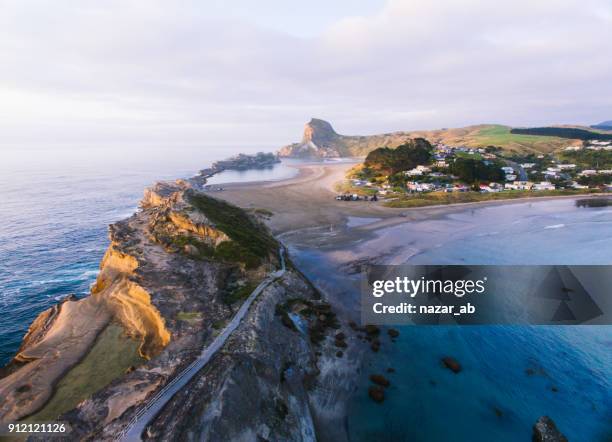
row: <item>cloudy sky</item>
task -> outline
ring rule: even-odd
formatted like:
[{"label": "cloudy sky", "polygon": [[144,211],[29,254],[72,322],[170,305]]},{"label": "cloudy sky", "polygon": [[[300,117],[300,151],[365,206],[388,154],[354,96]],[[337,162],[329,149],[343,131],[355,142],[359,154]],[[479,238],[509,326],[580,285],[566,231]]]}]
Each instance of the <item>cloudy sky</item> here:
[{"label": "cloudy sky", "polygon": [[330,120],[341,134],[365,134],[398,130],[452,127],[488,122],[522,125],[562,123],[592,124],[612,117],[612,4],[609,0],[399,0],[271,1],[229,0],[171,1],[8,1],[0,0],[0,147],[71,145],[269,145],[273,148],[299,139],[303,124],[312,116]]}]

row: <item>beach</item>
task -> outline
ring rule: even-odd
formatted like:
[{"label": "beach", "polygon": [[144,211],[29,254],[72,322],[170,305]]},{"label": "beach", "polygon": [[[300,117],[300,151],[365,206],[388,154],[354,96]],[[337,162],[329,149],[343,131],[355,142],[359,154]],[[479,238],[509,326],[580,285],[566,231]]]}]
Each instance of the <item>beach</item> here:
[{"label": "beach", "polygon": [[356,160],[336,163],[297,164],[290,166],[298,169],[298,175],[286,180],[243,183],[234,183],[224,184],[221,191],[216,191],[213,195],[246,209],[263,209],[272,213],[267,223],[275,235],[282,235],[307,228],[326,227],[332,229],[345,226],[351,218],[372,220],[351,231],[365,233],[411,221],[421,221],[460,212],[476,207],[521,204],[561,199],[578,199],[592,197],[588,195],[549,196],[475,202],[411,208],[392,208],[384,206],[384,201],[339,201],[334,198],[337,194],[336,185],[344,180],[349,169],[357,163]]}]

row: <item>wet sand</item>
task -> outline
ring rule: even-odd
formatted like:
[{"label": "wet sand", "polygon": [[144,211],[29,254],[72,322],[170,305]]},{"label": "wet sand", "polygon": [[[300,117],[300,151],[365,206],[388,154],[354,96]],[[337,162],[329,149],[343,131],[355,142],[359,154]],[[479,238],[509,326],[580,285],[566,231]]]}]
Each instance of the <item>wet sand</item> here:
[{"label": "wet sand", "polygon": [[267,222],[274,234],[279,235],[314,227],[344,227],[350,217],[375,218],[377,221],[350,230],[352,235],[365,235],[376,230],[411,221],[425,220],[484,206],[514,204],[563,198],[588,198],[595,195],[578,196],[574,195],[550,197],[532,197],[504,200],[499,200],[410,208],[394,208],[384,207],[383,202],[355,201],[336,201],[335,185],[343,180],[347,172],[357,162],[345,162],[333,164],[307,164],[294,166],[300,171],[296,177],[282,181],[251,183],[223,184],[224,191],[210,192],[214,196],[220,198],[247,209],[264,209],[274,213]]}]

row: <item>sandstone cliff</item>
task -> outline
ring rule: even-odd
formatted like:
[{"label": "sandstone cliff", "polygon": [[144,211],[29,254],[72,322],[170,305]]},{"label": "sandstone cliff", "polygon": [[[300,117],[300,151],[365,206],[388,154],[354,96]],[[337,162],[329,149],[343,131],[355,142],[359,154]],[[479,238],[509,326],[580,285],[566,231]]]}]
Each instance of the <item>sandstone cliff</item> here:
[{"label": "sandstone cliff", "polygon": [[[39,315],[24,338],[21,348],[0,379],[0,422],[28,419],[65,420],[73,426],[73,437],[83,440],[113,440],[142,405],[196,357],[233,316],[242,301],[268,273],[279,266],[278,244],[260,221],[240,209],[199,192],[200,181],[161,182],[146,191],[140,210],[131,217],[110,226],[110,244],[100,264],[100,273],[90,295],[80,300],[72,297]],[[216,441],[223,433],[248,438],[281,434],[285,440],[312,440],[319,424],[327,419],[314,408],[330,390],[317,391],[317,383],[335,370],[336,350],[321,338],[341,327],[328,305],[319,300],[319,294],[298,273],[288,270],[283,277],[267,287],[225,347],[168,406],[150,427],[149,438],[166,441],[170,434]],[[136,343],[134,361],[125,366],[112,365],[110,355],[132,347],[108,347],[107,329],[120,326],[125,340]],[[117,374],[101,385],[95,380],[111,371]],[[82,385],[65,384],[77,379]]]}]

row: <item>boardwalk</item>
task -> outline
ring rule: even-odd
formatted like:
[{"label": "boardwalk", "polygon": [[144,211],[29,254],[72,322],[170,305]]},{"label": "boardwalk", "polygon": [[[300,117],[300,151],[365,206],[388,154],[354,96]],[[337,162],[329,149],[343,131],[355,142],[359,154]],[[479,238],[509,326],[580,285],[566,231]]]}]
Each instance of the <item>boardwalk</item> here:
[{"label": "boardwalk", "polygon": [[285,269],[284,251],[281,247],[280,253],[281,269],[271,274],[258,285],[243,304],[230,322],[208,347],[204,348],[201,355],[166,385],[142,408],[138,412],[121,433],[117,439],[124,441],[140,441],[142,433],[147,426],[163,408],[169,400],[189,382],[197,372],[205,366],[219,349],[221,349],[229,337],[239,325],[247,313],[251,305],[259,295],[270,283],[284,275]]}]

